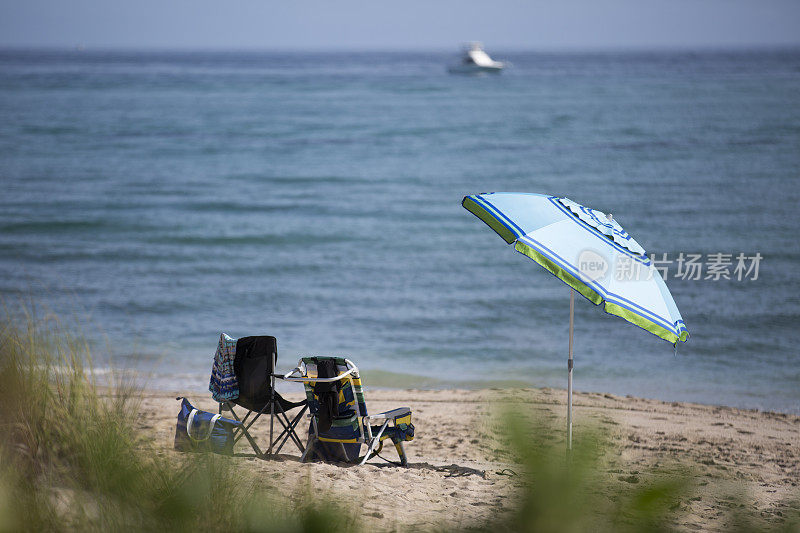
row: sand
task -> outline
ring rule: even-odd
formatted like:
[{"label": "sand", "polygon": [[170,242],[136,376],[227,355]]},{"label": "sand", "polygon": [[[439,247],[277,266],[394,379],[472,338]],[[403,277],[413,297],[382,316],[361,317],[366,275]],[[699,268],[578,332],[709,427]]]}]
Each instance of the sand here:
[{"label": "sand", "polygon": [[[243,455],[233,458],[291,497],[303,485],[359,507],[366,526],[382,530],[426,529],[470,526],[513,512],[521,486],[520,467],[493,441],[491,414],[504,407],[538,415],[562,428],[565,418],[564,391],[549,389],[513,389],[505,390],[367,390],[368,407],[372,413],[402,406],[412,407],[417,437],[406,445],[410,466],[406,470],[375,458],[368,465],[347,467],[319,463],[299,464],[299,451],[288,444],[276,460],[255,459],[245,443],[236,448]],[[695,493],[681,505],[685,511],[676,527],[685,530],[727,531],[730,527],[731,494],[738,494],[746,506],[740,510],[762,527],[780,525],[796,511],[800,494],[800,416],[685,403],[659,401],[597,393],[575,393],[575,440],[592,426],[612,440],[613,448],[603,473],[609,487],[640,482],[655,468],[665,472],[690,466]],[[180,391],[173,393],[149,392],[144,395],[140,428],[166,454],[177,454],[172,449]],[[207,394],[185,394],[196,407],[216,412],[216,405]],[[552,441],[563,444],[564,432],[553,431]],[[393,448],[387,445],[382,456],[396,460]],[[256,433],[265,443],[268,421]]]}]

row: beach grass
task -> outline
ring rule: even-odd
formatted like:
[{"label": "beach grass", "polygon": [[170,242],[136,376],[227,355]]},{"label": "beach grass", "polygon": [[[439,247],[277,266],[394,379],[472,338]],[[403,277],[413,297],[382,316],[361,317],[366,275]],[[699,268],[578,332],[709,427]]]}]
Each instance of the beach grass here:
[{"label": "beach grass", "polygon": [[88,344],[60,329],[57,322],[41,323],[31,321],[23,328],[7,320],[0,331],[0,486],[0,531],[15,530],[178,530],[236,530],[337,531],[358,527],[355,515],[334,507],[324,498],[300,492],[295,499],[277,498],[276,493],[230,458],[193,453],[177,459],[155,448],[145,435],[135,432],[140,391],[129,383],[112,381],[99,387],[91,371],[91,355]]},{"label": "beach grass", "polygon": [[639,473],[629,476],[625,484],[613,483],[615,474],[609,472],[609,458],[614,452],[611,442],[598,428],[583,428],[581,438],[575,440],[572,450],[566,451],[563,441],[547,438],[554,434],[563,433],[564,429],[545,419],[520,417],[518,413],[507,412],[499,416],[506,431],[500,434],[505,442],[507,452],[521,468],[523,491],[518,509],[502,524],[507,531],[552,532],[575,531],[655,532],[672,530],[681,517],[680,502],[693,494],[692,477],[686,469],[678,468],[670,471]]}]

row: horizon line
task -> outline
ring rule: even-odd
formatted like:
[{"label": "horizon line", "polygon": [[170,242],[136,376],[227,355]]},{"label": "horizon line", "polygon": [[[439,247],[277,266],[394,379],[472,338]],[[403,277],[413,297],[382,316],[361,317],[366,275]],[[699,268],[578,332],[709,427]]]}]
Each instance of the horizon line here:
[{"label": "horizon line", "polygon": [[[207,46],[185,45],[95,45],[80,43],[59,45],[21,44],[0,43],[0,52],[27,51],[72,52],[153,52],[262,53],[277,52],[292,53],[458,53],[469,40],[447,47],[441,46],[419,47],[345,46],[310,46],[306,47],[292,46]],[[565,46],[489,46],[491,53],[542,53],[546,54],[573,53],[629,53],[700,52],[777,52],[800,51],[800,42],[780,44],[772,43],[705,45],[665,45],[643,46],[639,45]]]}]

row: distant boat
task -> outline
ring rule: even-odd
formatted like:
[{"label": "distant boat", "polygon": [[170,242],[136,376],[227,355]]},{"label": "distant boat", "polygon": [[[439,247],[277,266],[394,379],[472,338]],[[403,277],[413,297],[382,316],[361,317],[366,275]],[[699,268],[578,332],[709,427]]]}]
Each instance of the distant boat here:
[{"label": "distant boat", "polygon": [[493,60],[483,49],[482,43],[478,42],[472,42],[466,47],[460,63],[452,65],[448,68],[449,73],[459,74],[500,73],[506,66],[505,62]]}]

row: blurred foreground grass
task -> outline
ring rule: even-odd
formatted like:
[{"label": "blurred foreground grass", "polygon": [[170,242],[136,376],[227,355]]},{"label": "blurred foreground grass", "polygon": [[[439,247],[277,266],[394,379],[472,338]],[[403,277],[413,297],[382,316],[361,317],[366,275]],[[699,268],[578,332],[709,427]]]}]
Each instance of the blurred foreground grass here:
[{"label": "blurred foreground grass", "polygon": [[[57,321],[16,324],[8,318],[0,324],[0,531],[15,530],[114,530],[357,531],[365,528],[355,507],[342,506],[313,493],[313,487],[298,488],[295,498],[281,496],[234,459],[192,453],[182,457],[160,453],[147,437],[134,431],[141,393],[127,382],[98,386],[91,372],[91,353],[86,343],[60,328]],[[566,532],[591,531],[671,531],[684,521],[687,508],[680,503],[691,497],[695,489],[690,472],[650,473],[628,487],[610,484],[605,459],[613,450],[600,433],[581,438],[568,462],[562,447],[540,437],[562,429],[547,423],[504,414],[498,418],[504,442],[520,467],[520,505],[514,510],[473,528],[478,531]],[[745,517],[731,515],[731,531],[759,530],[758,525]],[[785,530],[796,530],[797,522],[786,522]],[[386,523],[387,530],[399,525]]]},{"label": "blurred foreground grass", "polygon": [[134,429],[140,392],[126,383],[114,383],[99,389],[91,373],[90,350],[85,343],[60,330],[57,322],[30,322],[22,328],[6,319],[0,327],[0,530],[38,531],[81,530],[192,530],[339,531],[357,528],[355,515],[303,494],[291,501],[281,499],[231,459],[212,455],[192,454],[180,459],[159,455],[144,435],[137,435]]}]

